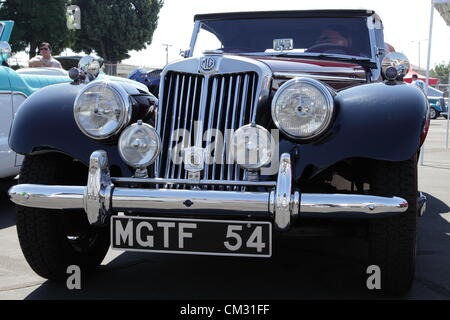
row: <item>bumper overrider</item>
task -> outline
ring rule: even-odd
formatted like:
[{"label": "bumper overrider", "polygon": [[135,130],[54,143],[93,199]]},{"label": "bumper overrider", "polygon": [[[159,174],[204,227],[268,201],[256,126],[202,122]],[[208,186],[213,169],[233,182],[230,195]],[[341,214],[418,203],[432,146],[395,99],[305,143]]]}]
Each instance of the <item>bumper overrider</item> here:
[{"label": "bumper overrider", "polygon": [[[91,224],[96,225],[106,224],[108,217],[117,212],[127,212],[168,213],[181,217],[193,217],[197,214],[205,215],[211,218],[225,216],[229,218],[243,217],[255,220],[271,220],[277,230],[288,230],[296,217],[302,213],[315,213],[327,215],[346,213],[357,215],[373,215],[396,214],[404,212],[409,208],[407,201],[398,197],[382,197],[369,195],[301,193],[293,190],[291,159],[289,154],[285,153],[281,155],[277,181],[261,182],[243,181],[195,180],[180,179],[116,178],[110,177],[107,153],[101,150],[91,153],[87,186],[42,185],[38,184],[20,184],[10,188],[9,195],[13,202],[22,206],[51,209],[84,209]],[[164,187],[177,184],[198,186],[207,185],[222,185],[242,187],[256,186],[265,187],[273,191],[263,192],[231,191],[204,190],[200,188],[184,189],[174,189]],[[119,187],[114,184],[140,185],[145,184],[156,185],[157,188]]]}]

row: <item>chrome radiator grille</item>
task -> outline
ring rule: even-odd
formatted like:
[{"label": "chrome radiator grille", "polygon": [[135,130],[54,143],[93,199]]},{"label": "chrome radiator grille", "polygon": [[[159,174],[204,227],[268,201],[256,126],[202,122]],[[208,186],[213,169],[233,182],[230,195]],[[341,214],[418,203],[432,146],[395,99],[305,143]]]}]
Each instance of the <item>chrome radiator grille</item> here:
[{"label": "chrome radiator grille", "polygon": [[[232,180],[243,180],[243,170],[229,160],[227,142],[231,135],[231,131],[251,122],[256,102],[256,93],[258,85],[258,76],[256,72],[217,74],[208,76],[188,73],[168,72],[164,80],[164,90],[159,112],[158,129],[162,142],[162,152],[156,164],[156,177],[183,179],[188,178],[187,173],[181,161],[172,161],[172,154],[180,154],[181,149],[192,146],[214,149],[209,153],[210,157],[205,164],[205,168],[201,174],[203,179]],[[224,148],[217,148],[222,145],[220,140],[210,129],[215,129],[221,133]]]}]

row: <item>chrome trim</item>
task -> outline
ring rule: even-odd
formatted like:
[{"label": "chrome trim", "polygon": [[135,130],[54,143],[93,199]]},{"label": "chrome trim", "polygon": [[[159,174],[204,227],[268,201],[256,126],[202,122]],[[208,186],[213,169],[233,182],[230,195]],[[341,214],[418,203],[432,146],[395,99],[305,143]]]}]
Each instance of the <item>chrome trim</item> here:
[{"label": "chrome trim", "polygon": [[408,204],[406,200],[398,197],[383,197],[367,195],[343,194],[302,194],[300,201],[301,202],[300,209],[300,213],[309,213],[332,214],[344,212],[360,213],[363,212],[370,215],[389,213],[400,213],[405,212],[408,208]]},{"label": "chrome trim", "polygon": [[111,182],[107,155],[105,151],[101,150],[93,152],[90,158],[88,176],[87,187],[85,188],[84,199],[84,208],[90,224],[103,224],[111,208],[111,197],[113,185]]},{"label": "chrome trim", "polygon": [[195,21],[194,26],[194,28],[191,37],[188,54],[184,57],[187,58],[193,57],[192,56],[194,51],[197,38],[201,26],[201,22],[199,21]]},{"label": "chrome trim", "polygon": [[[262,219],[270,219],[274,221],[275,228],[279,230],[288,230],[293,219],[300,213],[310,213],[331,214],[345,212],[355,213],[359,216],[366,214],[372,215],[388,213],[401,213],[407,211],[408,205],[405,200],[397,197],[390,198],[364,195],[344,194],[304,194],[300,197],[299,193],[292,190],[292,178],[290,156],[286,152],[282,156],[280,162],[279,176],[274,190],[262,192],[230,191],[218,191],[194,189],[190,190],[135,188],[118,187],[113,185],[111,181],[120,182],[130,181],[163,184],[170,182],[164,179],[152,179],[110,178],[106,151],[95,151],[91,156],[90,160],[87,186],[61,186],[53,185],[21,184],[11,187],[8,191],[11,201],[19,205],[30,207],[53,209],[84,209],[91,224],[98,224],[105,223],[108,216],[118,211],[138,211],[175,214],[185,217],[201,214],[207,214],[211,217],[225,216],[241,216],[255,220]],[[236,181],[237,185],[269,185],[269,182],[246,182]],[[190,184],[185,179],[184,184]],[[201,180],[197,182],[208,183]],[[180,181],[170,181],[175,183]]]},{"label": "chrome trim", "polygon": [[[146,212],[177,211],[184,211],[184,216],[194,215],[196,213],[205,213],[210,212],[218,215],[222,212],[227,213],[233,212],[240,213],[245,216],[248,215],[268,216],[267,206],[269,194],[268,192],[254,192],[216,191],[164,189],[140,189],[120,188],[116,187],[113,192],[112,201],[112,207],[118,211],[137,210]],[[188,200],[190,201],[189,207],[184,203]]]},{"label": "chrome trim", "polygon": [[347,82],[366,82],[366,79],[364,78],[341,77],[337,76],[319,75],[315,74],[299,73],[293,72],[275,72],[273,75],[274,78],[286,78],[290,79],[299,78],[309,78],[317,80],[326,81]]},{"label": "chrome trim", "polygon": [[294,195],[292,199],[291,198],[293,186],[292,185],[292,174],[291,159],[289,153],[282,153],[280,160],[280,164],[278,174],[277,183],[277,187],[274,196],[274,200],[272,200],[274,217],[275,221],[275,226],[280,230],[284,230],[289,229],[292,219],[291,214],[298,214],[298,210],[296,213],[291,212],[293,207],[298,209],[298,205],[294,206],[293,205],[291,200],[300,198],[298,192],[294,192]]},{"label": "chrome trim", "polygon": [[[319,81],[314,79],[306,78],[296,78],[288,81],[281,85],[277,91],[272,101],[271,108],[272,118],[276,126],[286,135],[294,139],[303,140],[308,140],[318,136],[328,129],[330,127],[334,112],[334,100],[329,89],[323,84]],[[304,82],[316,87],[324,96],[326,100],[329,111],[328,116],[323,124],[321,128],[312,135],[308,136],[296,136],[286,132],[279,122],[277,118],[275,113],[276,103],[279,97],[287,88],[293,84],[299,83]]]},{"label": "chrome trim", "polygon": [[381,76],[381,61],[380,56],[376,55],[378,54],[378,46],[375,33],[375,24],[371,28],[371,24],[374,24],[369,19],[375,19],[376,23],[380,23],[381,29],[383,29],[383,25],[381,20],[379,16],[376,14],[372,14],[374,15],[369,16],[366,18],[368,30],[372,56],[371,61],[375,63],[377,67],[371,69],[371,76],[370,80],[374,81],[378,81]]},{"label": "chrome trim", "polygon": [[0,91],[0,94],[5,94],[16,95],[20,95],[26,98],[28,98],[28,94],[27,96],[25,93],[18,91]]},{"label": "chrome trim", "polygon": [[[74,118],[76,122],[79,129],[87,136],[94,139],[99,140],[106,139],[111,137],[119,133],[124,127],[128,125],[131,119],[132,109],[129,95],[123,87],[117,82],[106,80],[96,80],[88,83],[84,88],[80,90],[75,99],[73,109]],[[90,134],[83,128],[79,122],[78,118],[75,113],[78,100],[83,93],[90,88],[94,86],[98,86],[101,85],[105,86],[116,92],[120,97],[123,101],[125,108],[125,113],[124,117],[122,121],[116,129],[112,133],[105,135],[95,136]]]},{"label": "chrome trim", "polygon": [[121,178],[113,177],[111,179],[113,183],[121,183],[140,184],[144,183],[149,184],[175,184],[198,185],[215,185],[246,186],[276,187],[277,184],[276,181],[248,181],[226,180],[205,180],[191,181],[183,179],[174,179],[152,178],[141,179],[131,178]]},{"label": "chrome trim", "polygon": [[10,188],[8,192],[11,200],[17,204],[23,206],[50,209],[84,209],[84,199],[86,187],[84,186],[69,186],[51,185],[29,184],[20,184]]}]

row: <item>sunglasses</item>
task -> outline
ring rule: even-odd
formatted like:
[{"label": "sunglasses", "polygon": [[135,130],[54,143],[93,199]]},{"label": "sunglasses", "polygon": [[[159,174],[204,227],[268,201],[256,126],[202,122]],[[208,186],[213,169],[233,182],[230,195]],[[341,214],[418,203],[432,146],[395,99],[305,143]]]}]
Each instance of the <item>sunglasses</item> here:
[{"label": "sunglasses", "polygon": [[49,48],[45,47],[41,48],[38,50],[49,50]]}]

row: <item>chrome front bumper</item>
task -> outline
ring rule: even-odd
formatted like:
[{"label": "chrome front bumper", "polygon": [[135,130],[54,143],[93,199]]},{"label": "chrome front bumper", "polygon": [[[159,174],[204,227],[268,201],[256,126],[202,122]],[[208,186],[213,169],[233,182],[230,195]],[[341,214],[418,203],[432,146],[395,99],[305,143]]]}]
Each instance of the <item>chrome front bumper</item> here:
[{"label": "chrome front bumper", "polygon": [[[396,197],[391,198],[365,195],[345,194],[301,194],[293,190],[291,161],[289,153],[281,154],[280,164],[277,181],[263,182],[238,181],[196,180],[126,178],[110,178],[107,155],[105,151],[94,151],[90,159],[87,186],[70,186],[27,184],[20,184],[10,188],[9,195],[13,202],[22,206],[52,209],[84,209],[91,224],[103,224],[113,212],[127,212],[131,211],[157,213],[167,212],[182,217],[192,217],[199,214],[215,217],[244,217],[256,220],[272,220],[277,230],[287,230],[295,218],[301,213],[318,213],[322,214],[353,213],[357,215],[376,215],[390,213],[401,213],[407,211],[408,205],[406,200]],[[196,188],[189,190],[159,188],[157,187],[172,184],[197,185],[262,186],[273,190],[266,192],[228,191],[203,190]],[[133,184],[153,184],[158,188],[124,188],[115,186],[118,182]]]}]

